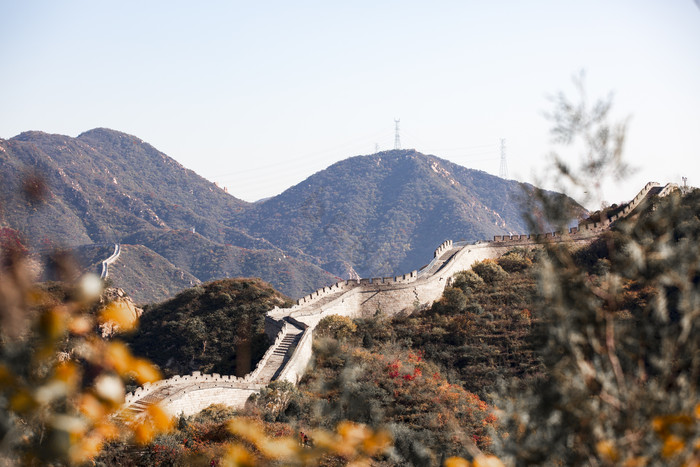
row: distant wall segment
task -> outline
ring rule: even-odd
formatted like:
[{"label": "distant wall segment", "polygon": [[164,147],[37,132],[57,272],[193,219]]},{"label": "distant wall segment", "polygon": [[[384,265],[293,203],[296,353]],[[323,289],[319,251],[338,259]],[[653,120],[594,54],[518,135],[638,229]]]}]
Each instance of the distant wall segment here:
[{"label": "distant wall segment", "polygon": [[450,240],[443,242],[434,252],[432,261],[420,270],[399,276],[342,281],[322,288],[297,300],[296,304],[288,308],[275,308],[266,314],[265,332],[273,343],[255,369],[243,378],[216,375],[202,375],[198,372],[185,376],[178,376],[142,387],[127,396],[125,406],[129,407],[149,400],[162,403],[170,413],[193,414],[214,403],[220,403],[241,408],[249,396],[271,381],[261,369],[273,363],[273,357],[284,345],[285,337],[292,333],[301,333],[298,342],[288,350],[289,355],[280,363],[274,379],[289,381],[296,384],[303,375],[312,357],[313,332],[320,320],[327,316],[338,315],[354,318],[374,316],[377,312],[390,314],[428,305],[439,299],[452,276],[456,273],[469,268],[476,262],[499,256],[516,246],[535,247],[543,242],[557,242],[562,241],[589,242],[613,222],[630,214],[651,193],[659,194],[671,192],[674,188],[668,184],[662,190],[658,183],[650,182],[616,215],[596,223],[583,223],[565,233],[557,232],[533,235],[494,236],[493,241],[470,243],[454,243]]}]

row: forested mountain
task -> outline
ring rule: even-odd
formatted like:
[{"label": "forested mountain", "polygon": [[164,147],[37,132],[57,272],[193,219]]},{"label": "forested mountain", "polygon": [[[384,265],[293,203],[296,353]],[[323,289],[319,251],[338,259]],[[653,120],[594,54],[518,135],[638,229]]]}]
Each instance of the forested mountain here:
[{"label": "forested mountain", "polygon": [[446,239],[475,241],[488,239],[495,235],[526,232],[527,228],[522,216],[523,187],[520,183],[499,178],[480,171],[468,169],[436,157],[424,155],[413,150],[393,150],[366,156],[353,157],[334,164],[281,194],[264,202],[249,206],[234,218],[235,225],[255,236],[262,236],[287,251],[302,251],[320,259],[322,267],[339,275],[346,275],[349,266],[363,277],[397,274],[415,269],[430,259],[434,248]]},{"label": "forested mountain", "polygon": [[[0,142],[2,201],[0,225],[23,233],[22,243],[36,251],[57,245],[70,248],[117,243],[143,246],[116,262],[119,273],[112,278],[139,300],[158,301],[192,283],[228,277],[261,277],[289,296],[298,297],[343,278],[401,274],[420,267],[431,258],[433,249],[446,239],[476,241],[502,234],[527,232],[522,216],[523,185],[410,150],[397,150],[346,159],[327,168],[275,197],[254,204],[239,200],[134,136],[107,129],[93,129],[75,138],[30,131]],[[158,273],[149,274],[149,265],[157,265]],[[152,283],[159,278],[171,285]]]},{"label": "forested mountain", "polygon": [[[6,199],[4,213],[5,222],[18,226],[32,242],[46,238],[71,246],[88,243],[115,242],[133,231],[148,228],[194,228],[212,239],[224,241],[225,235],[223,220],[229,215],[246,207],[247,203],[235,198],[136,137],[106,129],[94,129],[74,138],[37,132],[26,132],[6,141],[0,141],[0,157],[3,165],[2,178]],[[30,216],[26,216],[25,202],[20,196],[19,184],[28,174],[44,178],[46,193],[41,209],[35,208]]]},{"label": "forested mountain", "polygon": [[[103,246],[117,242],[132,245],[113,267],[112,279],[137,300],[146,302],[165,299],[194,282],[232,276],[262,276],[288,295],[299,296],[336,281],[336,277],[307,261],[288,257],[272,244],[229,225],[230,218],[245,209],[249,204],[235,198],[136,137],[106,129],[94,129],[74,138],[37,132],[25,132],[9,140],[0,140],[1,226],[21,231],[22,243],[34,251],[56,246],[73,248],[82,259],[85,245]],[[91,258],[83,264],[90,269],[103,258]]]}]

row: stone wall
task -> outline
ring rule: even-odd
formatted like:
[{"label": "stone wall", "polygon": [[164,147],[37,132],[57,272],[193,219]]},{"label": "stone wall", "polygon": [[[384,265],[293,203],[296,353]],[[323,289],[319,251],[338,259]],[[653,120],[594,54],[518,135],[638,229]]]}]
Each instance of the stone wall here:
[{"label": "stone wall", "polygon": [[312,357],[313,329],[307,328],[304,332],[292,356],[285,366],[278,378],[279,380],[288,381],[296,385],[304,374],[309,363]]},{"label": "stone wall", "polygon": [[[631,213],[658,183],[647,184],[623,210],[611,218],[598,223],[581,224],[565,233],[555,232],[533,235],[494,236],[493,242],[459,243],[455,244],[450,240],[444,242],[435,250],[432,261],[420,270],[399,276],[342,281],[320,289],[298,300],[296,304],[286,309],[276,308],[266,313],[265,332],[274,342],[254,370],[243,378],[216,375],[202,375],[197,372],[187,376],[179,376],[143,386],[127,396],[126,406],[158,391],[164,394],[163,402],[170,413],[195,413],[213,403],[242,407],[248,396],[262,387],[259,374],[292,326],[303,330],[303,334],[277,378],[297,384],[312,357],[313,331],[320,320],[326,316],[337,315],[354,318],[374,315],[378,312],[390,314],[428,305],[440,298],[450,278],[457,272],[468,269],[476,262],[499,256],[515,246],[534,248],[543,242],[562,241],[589,242],[612,222]],[[661,192],[674,189],[668,185]]]},{"label": "stone wall", "polygon": [[242,408],[250,395],[259,391],[263,386],[254,386],[249,388],[245,388],[218,386],[210,386],[201,388],[190,388],[177,397],[169,399],[164,399],[163,405],[166,411],[173,416],[178,416],[181,414],[185,416],[189,416],[197,413],[215,403],[217,403],[236,408]]}]

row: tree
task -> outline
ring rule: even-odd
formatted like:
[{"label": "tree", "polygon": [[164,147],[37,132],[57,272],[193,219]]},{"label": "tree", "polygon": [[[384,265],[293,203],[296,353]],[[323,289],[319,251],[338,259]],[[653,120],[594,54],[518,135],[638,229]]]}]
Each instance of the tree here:
[{"label": "tree", "polygon": [[[605,267],[593,268],[576,260],[588,255],[574,252],[568,245],[547,243],[539,265],[538,279],[541,298],[540,354],[547,372],[531,387],[504,390],[499,406],[504,409],[503,422],[509,437],[501,439],[497,451],[514,465],[696,465],[700,460],[700,308],[700,193],[694,192],[682,197],[678,194],[651,201],[616,226],[603,240],[607,250]],[[555,157],[557,172],[576,186],[601,187],[597,182],[603,174],[623,175],[625,168],[621,157],[625,126],[608,124],[610,101],[600,101],[588,109],[584,96],[577,105],[560,95],[555,104],[553,135],[566,145],[581,140],[585,149],[580,171],[575,171],[560,157]],[[561,224],[568,216],[540,192],[538,200],[543,209],[542,218]]]}]

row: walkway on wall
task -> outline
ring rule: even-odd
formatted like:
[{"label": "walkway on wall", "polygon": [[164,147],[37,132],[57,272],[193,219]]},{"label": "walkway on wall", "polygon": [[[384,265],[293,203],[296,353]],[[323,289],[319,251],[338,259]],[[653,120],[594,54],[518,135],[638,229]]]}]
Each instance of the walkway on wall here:
[{"label": "walkway on wall", "polygon": [[[388,302],[388,308],[404,309],[417,300],[420,294],[421,304],[438,299],[448,281],[450,275],[462,269],[467,269],[475,261],[498,256],[512,247],[536,245],[544,241],[563,241],[586,242],[598,235],[617,219],[627,216],[645,199],[655,195],[662,196],[678,187],[670,184],[663,187],[650,181],[622,211],[604,222],[581,225],[563,234],[558,232],[545,234],[496,236],[493,241],[454,244],[448,240],[438,247],[431,262],[418,273],[414,272],[393,278],[365,279],[359,281],[344,281],[329,287],[325,287],[299,300],[297,305],[286,309],[275,308],[267,313],[266,324],[270,321],[277,336],[274,343],[254,370],[243,378],[214,375],[201,375],[197,372],[191,376],[175,377],[140,389],[128,397],[124,412],[136,415],[141,413],[151,404],[162,401],[175,401],[179,398],[185,398],[193,391],[215,388],[230,388],[251,391],[279,378],[295,382],[302,375],[311,355],[312,330],[322,317],[338,312],[340,308],[356,307],[361,312],[365,302],[372,306],[386,305],[381,300],[394,300]],[[341,309],[342,316],[357,316],[347,310]],[[211,402],[228,403],[223,398]],[[118,244],[114,252],[118,257]]]},{"label": "walkway on wall", "polygon": [[291,324],[280,343],[274,349],[270,358],[265,363],[255,379],[255,382],[261,384],[267,384],[277,378],[294,351],[295,345],[299,342],[304,330],[290,323]]},{"label": "walkway on wall", "polygon": [[419,273],[419,278],[427,278],[435,274],[441,270],[458,252],[462,250],[463,246],[455,246],[445,251],[437,258],[427,265],[425,269],[421,270]]},{"label": "walkway on wall", "polygon": [[108,267],[112,264],[118,259],[120,255],[121,249],[119,244],[115,244],[114,251],[111,256],[106,259],[102,262],[101,279],[106,279],[108,276]]},{"label": "walkway on wall", "polygon": [[[121,420],[138,417],[145,412],[150,405],[179,399],[190,392],[208,389],[225,388],[239,388],[242,384],[236,381],[228,382],[214,381],[186,380],[179,377],[163,381],[157,388],[135,401],[129,403],[119,416]],[[245,385],[249,387],[263,387],[278,378],[286,363],[291,357],[305,329],[303,329],[288,320],[280,337],[268,350],[259,364],[250,376],[252,376]]]}]

